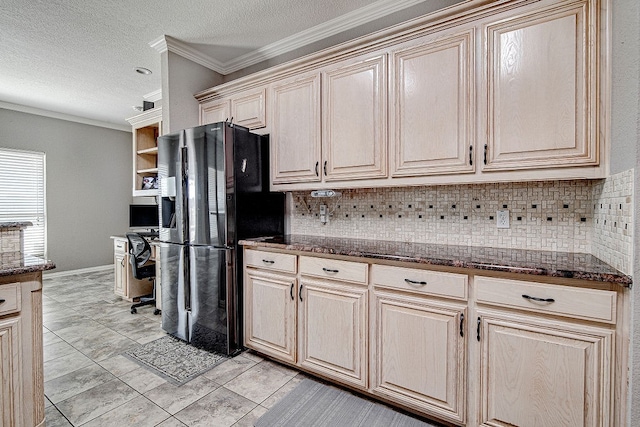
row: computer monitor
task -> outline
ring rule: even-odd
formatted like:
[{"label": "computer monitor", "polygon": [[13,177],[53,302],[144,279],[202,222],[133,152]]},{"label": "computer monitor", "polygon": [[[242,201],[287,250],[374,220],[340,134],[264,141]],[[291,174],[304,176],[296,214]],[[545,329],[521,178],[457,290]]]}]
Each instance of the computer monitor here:
[{"label": "computer monitor", "polygon": [[130,205],[129,226],[133,229],[159,229],[159,214],[158,205],[154,204],[149,205]]}]

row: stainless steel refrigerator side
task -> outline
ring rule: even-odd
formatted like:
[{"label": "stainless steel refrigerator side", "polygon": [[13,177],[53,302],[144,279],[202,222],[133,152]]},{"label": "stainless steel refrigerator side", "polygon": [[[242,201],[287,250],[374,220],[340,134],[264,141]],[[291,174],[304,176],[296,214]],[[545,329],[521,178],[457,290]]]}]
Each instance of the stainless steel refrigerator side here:
[{"label": "stainless steel refrigerator side", "polygon": [[[159,203],[159,215],[160,221],[159,240],[165,242],[184,243],[186,238],[184,229],[185,217],[182,200],[185,183],[182,182],[182,148],[184,144],[184,132],[181,132],[162,136],[158,138],[158,177],[161,199]],[[173,188],[163,188],[169,185]]]},{"label": "stainless steel refrigerator side", "polygon": [[189,321],[186,303],[187,299],[185,293],[185,270],[189,264],[186,258],[186,246],[178,244],[168,243],[160,243],[160,260],[162,267],[161,272],[162,294],[161,292],[162,304],[162,328],[168,333],[186,341],[189,341]]}]

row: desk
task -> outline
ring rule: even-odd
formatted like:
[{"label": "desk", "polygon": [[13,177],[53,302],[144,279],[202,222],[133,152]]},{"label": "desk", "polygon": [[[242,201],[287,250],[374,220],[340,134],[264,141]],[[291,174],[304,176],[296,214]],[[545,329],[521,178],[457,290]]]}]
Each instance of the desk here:
[{"label": "desk", "polygon": [[[139,297],[148,295],[153,292],[153,282],[149,280],[139,280],[134,277],[131,268],[129,258],[129,247],[127,239],[124,235],[115,235],[111,237],[114,244],[114,266],[115,270],[114,293],[119,296],[128,301],[133,302],[139,299]],[[156,308],[161,309],[160,278],[160,263],[156,261]],[[150,260],[159,260],[160,248],[156,241],[147,239],[151,245],[152,253]]]}]

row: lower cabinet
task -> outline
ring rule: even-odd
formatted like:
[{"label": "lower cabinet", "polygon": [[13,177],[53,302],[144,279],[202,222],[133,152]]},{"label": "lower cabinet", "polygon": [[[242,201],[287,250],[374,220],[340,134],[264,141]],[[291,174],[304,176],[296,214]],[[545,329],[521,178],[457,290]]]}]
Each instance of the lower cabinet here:
[{"label": "lower cabinet", "polygon": [[611,329],[582,325],[556,320],[545,321],[529,316],[519,316],[512,313],[492,313],[479,311],[479,333],[481,349],[480,385],[481,389],[480,426],[554,426],[611,426],[612,355],[615,332]]},{"label": "lower cabinet", "polygon": [[22,380],[21,370],[20,323],[20,316],[0,320],[0,373],[2,380],[0,405],[2,426],[13,426],[22,425],[21,390]]},{"label": "lower cabinet", "polygon": [[342,282],[331,282],[302,278],[300,282],[299,303],[298,336],[300,341],[299,348],[299,365],[311,371],[335,378],[344,383],[363,388],[367,388],[367,334],[368,330],[367,319],[367,287],[362,285],[352,285]]},{"label": "lower cabinet", "polygon": [[293,276],[252,269],[245,269],[244,278],[244,338],[246,346],[263,353],[291,363],[296,363],[296,285],[296,280]]},{"label": "lower cabinet", "polygon": [[43,352],[42,287],[42,272],[36,272],[0,277],[0,376],[2,380],[0,387],[0,426],[39,426],[44,426],[45,411]]},{"label": "lower cabinet", "polygon": [[[128,248],[129,247],[127,239],[123,237],[112,237],[114,240],[114,270],[115,275],[114,286],[114,293],[129,301],[133,301],[139,297],[152,294],[153,290],[153,281],[147,279],[141,280],[136,279],[133,275],[129,259]],[[156,246],[152,246],[152,260],[154,257]]]},{"label": "lower cabinet", "polygon": [[464,422],[465,409],[466,365],[465,324],[466,303],[445,302],[420,296],[376,289],[372,294],[371,377],[371,389],[373,393],[420,411],[458,423]]},{"label": "lower cabinet", "polygon": [[624,348],[624,332],[616,329],[621,313],[617,305],[625,299],[616,289],[593,289],[588,282],[544,283],[417,268],[410,265],[390,265],[313,256],[245,249],[244,292],[245,345],[259,352],[417,413],[456,425],[504,427],[608,426],[621,424],[620,412],[626,393],[622,380],[627,362],[624,355],[616,354],[616,342]]}]

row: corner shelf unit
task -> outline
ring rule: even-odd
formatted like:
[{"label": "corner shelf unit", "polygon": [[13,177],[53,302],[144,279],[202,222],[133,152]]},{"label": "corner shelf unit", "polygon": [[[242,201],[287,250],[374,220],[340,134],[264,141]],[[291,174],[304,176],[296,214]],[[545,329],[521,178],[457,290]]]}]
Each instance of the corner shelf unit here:
[{"label": "corner shelf unit", "polygon": [[132,193],[134,197],[143,196],[155,196],[159,194],[157,188],[147,189],[143,189],[143,182],[145,178],[156,179],[158,174],[157,161],[157,156],[158,152],[157,141],[158,136],[162,135],[162,107],[156,107],[126,120],[132,125],[133,141],[133,147],[132,151],[133,161],[133,182]]}]

